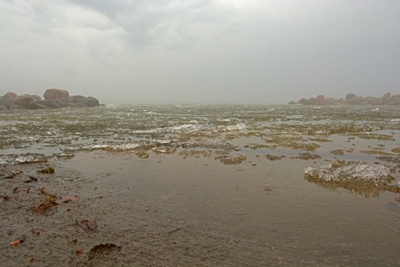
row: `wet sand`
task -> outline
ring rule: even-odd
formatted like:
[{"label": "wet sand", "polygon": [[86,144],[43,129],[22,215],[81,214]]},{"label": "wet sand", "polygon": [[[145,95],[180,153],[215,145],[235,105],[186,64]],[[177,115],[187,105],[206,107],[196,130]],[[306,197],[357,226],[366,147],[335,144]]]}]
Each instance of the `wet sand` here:
[{"label": "wet sand", "polygon": [[[37,173],[38,169],[49,167],[44,163],[2,166],[3,177],[16,170],[24,172],[13,179],[0,179],[1,193],[10,196],[9,200],[1,200],[0,212],[2,221],[0,228],[1,242],[1,266],[8,266],[145,266],[286,266],[371,266],[400,264],[399,247],[400,214],[392,192],[384,191],[379,192],[379,197],[366,197],[339,187],[329,188],[305,180],[303,172],[305,167],[325,165],[327,159],[293,159],[286,157],[279,160],[273,160],[250,153],[239,153],[247,159],[233,164],[224,164],[224,159],[213,153],[194,153],[178,151],[173,155],[152,153],[149,158],[140,158],[134,153],[116,153],[100,150],[95,152],[77,154],[74,158],[58,161],[54,159],[48,163],[56,169],[55,174]],[[36,214],[34,206],[50,197],[38,190],[44,187],[44,192],[62,197],[76,195],[79,199],[55,206],[54,210],[46,210],[47,215]],[[85,220],[94,221],[97,225],[97,233],[87,233],[77,224]],[[91,252],[96,245],[109,243],[117,246]],[[23,243],[11,247],[10,242],[21,239],[22,235],[27,235]],[[29,175],[38,178],[38,182],[23,183],[29,179]],[[12,193],[17,186],[18,192]]]}]

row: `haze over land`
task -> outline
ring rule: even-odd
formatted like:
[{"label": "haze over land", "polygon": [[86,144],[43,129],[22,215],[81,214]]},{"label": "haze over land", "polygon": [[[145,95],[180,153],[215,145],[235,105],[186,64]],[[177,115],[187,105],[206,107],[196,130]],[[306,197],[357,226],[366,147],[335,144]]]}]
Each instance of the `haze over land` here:
[{"label": "haze over land", "polygon": [[344,97],[349,92],[364,96],[382,96],[385,92],[400,93],[400,15],[400,1],[223,1],[81,1],[22,1],[0,0],[0,96],[9,91],[19,94],[23,93],[42,95],[47,88],[58,88],[67,90],[73,95],[95,96],[103,103],[164,103],[285,103],[305,97],[314,97],[320,94],[337,98]]}]

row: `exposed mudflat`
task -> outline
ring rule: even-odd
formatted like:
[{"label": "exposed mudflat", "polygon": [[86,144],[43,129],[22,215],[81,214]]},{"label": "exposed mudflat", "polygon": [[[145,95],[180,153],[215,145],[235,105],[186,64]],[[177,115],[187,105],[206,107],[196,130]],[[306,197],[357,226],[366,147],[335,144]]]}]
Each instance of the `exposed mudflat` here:
[{"label": "exposed mudflat", "polygon": [[[0,113],[0,160],[1,164],[0,197],[0,266],[191,266],[195,265],[206,266],[363,266],[400,265],[400,191],[400,140],[398,110],[393,107],[376,108],[364,107],[324,107],[319,108],[276,106],[110,106],[93,109],[45,111],[17,111]],[[17,164],[19,162],[49,159],[48,163]],[[55,173],[37,172],[51,167],[55,168]]]}]

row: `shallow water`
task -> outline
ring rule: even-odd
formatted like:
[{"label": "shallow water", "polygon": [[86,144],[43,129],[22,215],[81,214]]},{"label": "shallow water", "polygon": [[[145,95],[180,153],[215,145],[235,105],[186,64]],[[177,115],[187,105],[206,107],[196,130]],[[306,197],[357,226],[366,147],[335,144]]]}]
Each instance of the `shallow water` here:
[{"label": "shallow water", "polygon": [[[264,264],[259,257],[271,259],[270,265],[350,265],[371,266],[400,264],[399,250],[400,220],[398,194],[395,187],[400,180],[399,167],[400,144],[399,109],[393,107],[361,108],[323,106],[317,109],[311,107],[295,106],[110,106],[90,109],[68,109],[53,111],[21,111],[0,113],[2,119],[0,148],[2,162],[8,164],[29,159],[49,158],[64,167],[79,171],[87,180],[87,184],[80,187],[81,194],[89,198],[99,195],[104,196],[111,205],[127,211],[133,203],[147,207],[155,221],[155,229],[165,226],[191,228],[201,231],[212,231],[221,238],[231,239],[234,245],[213,245],[212,249],[226,256],[230,250],[243,251],[249,258],[248,265]],[[390,170],[390,176],[384,184],[370,184],[363,181],[329,182],[320,177],[309,177],[303,173],[306,168],[334,164],[338,159],[352,165],[351,161],[362,161],[370,165],[383,165]],[[135,222],[119,220],[113,226],[124,230],[124,236],[134,235]],[[243,261],[214,261],[215,265],[244,265]],[[97,210],[112,211],[99,200],[94,203]],[[247,258],[239,255],[230,259]],[[161,260],[154,265],[164,265]],[[98,216],[105,221],[112,219]],[[143,220],[151,220],[146,217],[139,217]]]}]

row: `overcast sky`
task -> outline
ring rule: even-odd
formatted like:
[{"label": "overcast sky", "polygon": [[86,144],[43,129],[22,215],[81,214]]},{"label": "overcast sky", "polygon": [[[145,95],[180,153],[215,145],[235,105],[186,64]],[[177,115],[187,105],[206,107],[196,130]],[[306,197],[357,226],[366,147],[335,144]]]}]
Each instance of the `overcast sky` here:
[{"label": "overcast sky", "polygon": [[103,103],[285,103],[305,97],[315,97],[320,94],[337,98],[344,97],[349,92],[364,96],[382,96],[385,92],[400,93],[400,1],[376,1],[324,0],[308,1],[226,0],[216,1],[196,0],[176,1],[162,0],[146,1],[84,0],[26,1],[0,0],[0,94],[10,91],[20,94],[27,93],[43,96],[44,91],[49,88],[67,89],[72,96],[78,94],[96,97]]}]

